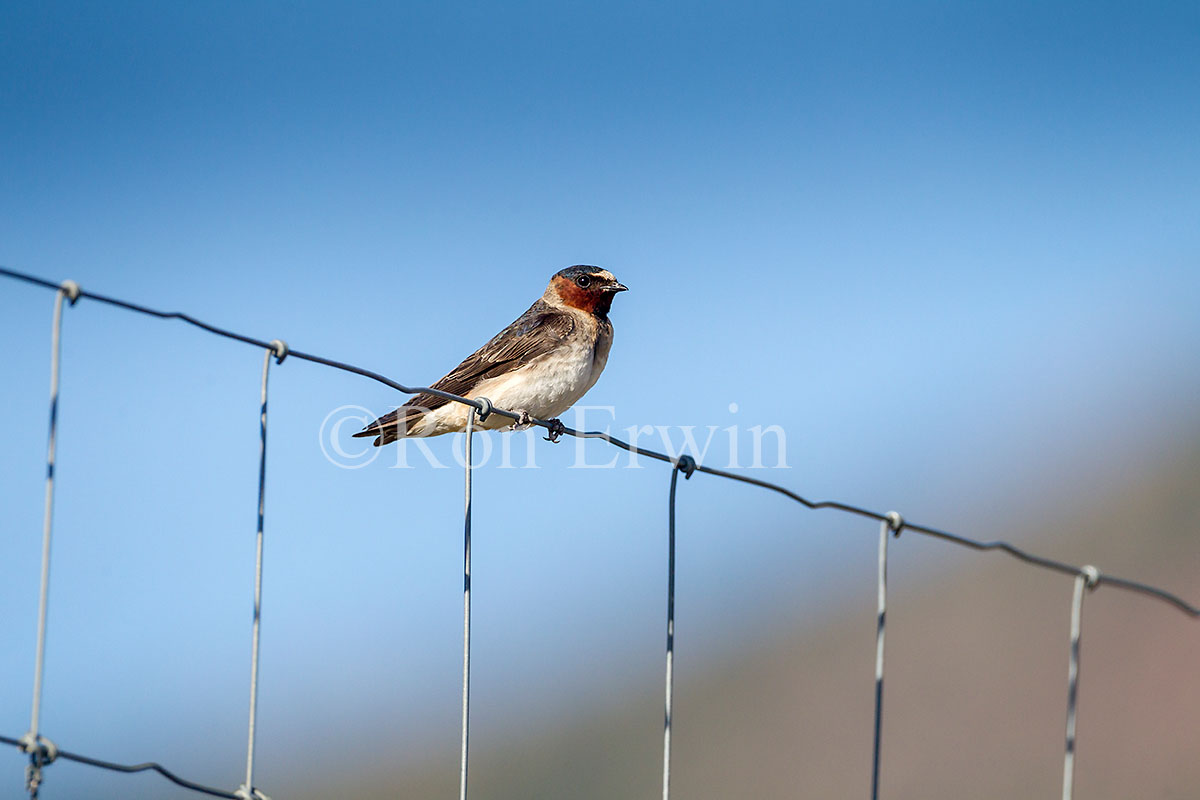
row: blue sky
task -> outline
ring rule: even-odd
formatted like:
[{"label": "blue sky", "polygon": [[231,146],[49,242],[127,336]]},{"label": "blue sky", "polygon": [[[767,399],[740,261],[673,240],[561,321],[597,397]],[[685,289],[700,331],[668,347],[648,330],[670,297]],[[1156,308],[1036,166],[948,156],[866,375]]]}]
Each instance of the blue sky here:
[{"label": "blue sky", "polygon": [[[200,318],[417,383],[429,383],[521,312],[562,265],[600,263],[632,288],[616,300],[613,358],[587,402],[613,407],[612,426],[783,426],[790,467],[765,474],[813,497],[837,497],[979,536],[1004,533],[994,510],[1038,507],[1063,475],[1133,473],[1195,421],[1200,337],[1200,12],[1186,4],[707,4],[212,5],[7,3],[0,47],[0,264]],[[67,748],[115,759],[161,758],[190,776],[235,786],[245,713],[257,459],[258,352],[181,327],[82,302],[66,312],[58,499],[44,729]],[[433,749],[423,731],[457,720],[462,475],[457,469],[337,469],[321,456],[318,426],[332,409],[354,403],[382,412],[402,399],[380,385],[292,360],[272,372],[260,752],[266,777],[317,751],[314,731],[355,729]],[[476,691],[480,742],[513,719],[562,714],[573,686],[615,692],[660,681],[667,470],[571,470],[575,446],[538,443],[538,470],[482,469],[476,479]],[[785,501],[700,476],[680,488],[680,669],[781,625],[819,620],[823,591],[869,599],[873,526],[807,514]],[[3,541],[0,730],[18,736],[28,723],[44,454],[50,293],[0,283],[0,391],[8,417],[0,466]],[[430,443],[447,464],[461,436]],[[710,459],[728,460],[719,438]],[[592,462],[611,457],[591,442]]]}]

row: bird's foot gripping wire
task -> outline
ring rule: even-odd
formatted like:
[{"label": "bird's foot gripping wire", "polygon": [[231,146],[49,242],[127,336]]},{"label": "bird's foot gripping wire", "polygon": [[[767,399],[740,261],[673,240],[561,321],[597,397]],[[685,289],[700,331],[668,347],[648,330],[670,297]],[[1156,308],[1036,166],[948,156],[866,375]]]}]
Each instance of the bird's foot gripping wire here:
[{"label": "bird's foot gripping wire", "polygon": [[518,413],[518,417],[513,424],[513,430],[524,430],[528,428],[532,425],[532,416],[525,410],[520,410]]},{"label": "bird's foot gripping wire", "polygon": [[553,443],[557,443],[560,437],[565,434],[566,428],[559,418],[548,420],[548,435],[544,439]]}]

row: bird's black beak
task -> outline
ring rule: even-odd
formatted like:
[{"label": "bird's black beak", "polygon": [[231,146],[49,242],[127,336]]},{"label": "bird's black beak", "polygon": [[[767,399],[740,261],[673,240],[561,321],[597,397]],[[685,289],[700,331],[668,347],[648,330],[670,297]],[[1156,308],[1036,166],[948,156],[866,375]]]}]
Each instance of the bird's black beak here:
[{"label": "bird's black beak", "polygon": [[615,293],[629,290],[627,289],[629,288],[618,282],[614,281],[603,288],[607,291]]}]

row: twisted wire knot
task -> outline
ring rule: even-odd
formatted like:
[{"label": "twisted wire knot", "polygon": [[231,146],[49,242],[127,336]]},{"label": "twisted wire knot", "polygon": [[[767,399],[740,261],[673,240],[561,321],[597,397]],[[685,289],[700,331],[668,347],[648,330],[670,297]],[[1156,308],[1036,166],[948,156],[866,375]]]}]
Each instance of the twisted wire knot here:
[{"label": "twisted wire knot", "polygon": [[69,301],[70,305],[75,305],[81,293],[81,289],[78,283],[72,280],[64,280],[60,285],[60,289],[65,295]]},{"label": "twisted wire knot", "polygon": [[492,402],[488,398],[480,396],[473,399],[480,404],[477,410],[477,417],[478,421],[483,422],[491,414],[494,409]]},{"label": "twisted wire knot", "polygon": [[277,365],[282,363],[290,352],[287,344],[284,340],[278,339],[274,339],[269,344],[270,348],[275,355]]},{"label": "twisted wire knot", "polygon": [[1093,589],[1098,585],[1101,575],[1100,571],[1094,565],[1085,565],[1080,568],[1080,576],[1085,579],[1085,584],[1088,589]]},{"label": "twisted wire knot", "polygon": [[49,739],[41,735],[36,735],[28,731],[20,740],[20,749],[38,760],[38,765],[48,765],[57,759],[59,751],[56,745]]},{"label": "twisted wire knot", "polygon": [[53,742],[41,735],[35,736],[32,732],[28,732],[20,740],[19,746],[22,751],[29,754],[30,762],[25,769],[25,779],[26,789],[32,798],[36,798],[43,779],[42,768],[58,758],[58,748]]},{"label": "twisted wire knot", "polygon": [[905,524],[905,522],[901,514],[896,511],[889,511],[884,516],[889,529],[895,537],[899,536]]},{"label": "twisted wire knot", "polygon": [[678,470],[684,473],[686,479],[690,479],[697,468],[697,463],[690,455],[682,455],[676,460],[675,465]]}]

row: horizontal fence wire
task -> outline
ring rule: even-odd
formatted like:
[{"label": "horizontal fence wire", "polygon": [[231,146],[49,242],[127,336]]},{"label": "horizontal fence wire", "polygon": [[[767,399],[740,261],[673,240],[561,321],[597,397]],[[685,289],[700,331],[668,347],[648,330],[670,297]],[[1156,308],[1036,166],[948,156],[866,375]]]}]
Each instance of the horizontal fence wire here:
[{"label": "horizontal fence wire", "polygon": [[[550,431],[552,440],[563,434],[582,439],[598,439],[628,452],[672,465],[670,503],[667,672],[664,735],[664,797],[669,796],[672,668],[674,621],[674,519],[677,473],[682,470],[689,479],[695,471],[777,492],[812,510],[830,509],[882,522],[880,558],[875,737],[872,796],[878,793],[880,704],[881,700],[884,596],[886,575],[886,538],[889,533],[897,537],[904,529],[979,551],[1000,551],[1027,564],[1076,577],[1077,587],[1072,629],[1072,659],[1066,795],[1069,791],[1073,751],[1075,680],[1077,673],[1079,588],[1085,581],[1089,588],[1108,585],[1160,600],[1193,617],[1200,617],[1200,608],[1163,589],[1151,585],[1103,573],[1090,566],[1078,566],[1033,554],[1006,541],[981,541],[905,520],[896,512],[881,513],[835,500],[812,501],[781,485],[697,463],[689,455],[676,456],[636,446],[602,431],[579,431],[562,425],[558,420],[531,419],[516,411],[494,407],[488,400],[467,398],[428,387],[411,387],[365,368],[313,354],[289,349],[278,340],[267,341],[211,325],[183,312],[167,312],[81,289],[72,282],[60,284],[0,266],[0,275],[59,292],[70,292],[72,302],[83,298],[161,319],[177,319],[215,335],[268,350],[267,358],[276,353],[281,363],[284,355],[368,378],[406,394],[427,394],[468,406],[483,416],[495,414],[513,421],[526,421]],[[60,750],[39,736],[31,742],[0,736],[0,742],[32,752],[35,763],[41,766],[59,758],[119,772],[155,771],[180,786],[213,796],[238,799],[252,793],[253,741],[253,697],[246,785],[238,792],[229,792],[182,779],[155,762],[126,766]],[[467,453],[467,501],[465,519],[464,608],[464,691],[460,796],[466,796],[466,782],[470,624],[470,438],[468,434]],[[259,537],[261,537],[262,477],[260,473]],[[263,438],[265,447],[265,394],[266,368],[264,364],[264,391]]]},{"label": "horizontal fence wire", "polygon": [[[379,373],[354,365],[296,350],[290,350],[288,356],[369,378],[406,394],[428,394],[516,421],[521,419],[519,412],[494,407],[483,402],[428,387],[404,385]],[[1082,567],[1032,554],[1006,541],[980,541],[905,520],[903,530],[933,537],[978,550],[997,550],[1036,566],[1074,576],[1085,575]],[[840,511],[882,522],[889,521],[886,514],[838,501],[811,501],[779,484],[696,463],[695,471],[767,489],[783,495],[813,510],[827,509]],[[81,289],[78,293],[80,297],[163,319],[178,319],[216,335],[262,348],[272,349],[271,342],[220,328],[180,312],[165,312]],[[1167,591],[1141,582],[1100,573],[1096,585],[1109,585],[1159,599],[1194,617],[1200,617],[1200,608]],[[672,464],[677,463],[677,457],[633,445],[603,431],[580,431],[563,426],[561,433],[575,438],[598,439],[631,453]],[[60,285],[38,277],[0,267],[1,275],[57,291]],[[530,417],[531,424],[553,431],[558,427],[550,421]]]},{"label": "horizontal fence wire", "polygon": [[[158,773],[176,785],[211,796],[239,800],[239,794],[197,783],[180,777],[158,763],[150,762],[128,765],[97,759],[62,750],[55,750],[55,757],[115,772],[130,773],[153,771]],[[20,740],[0,735],[0,744],[4,744],[22,747]]]}]

